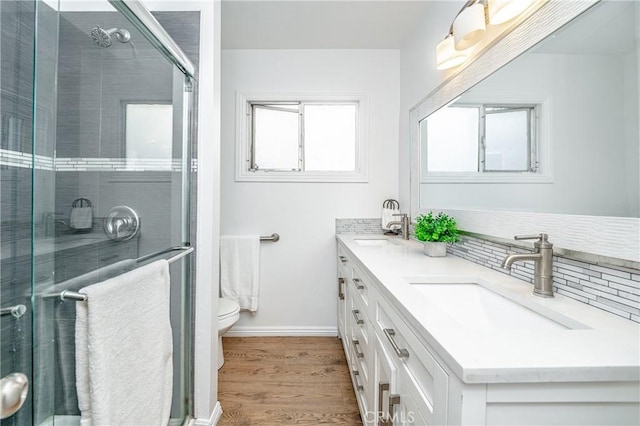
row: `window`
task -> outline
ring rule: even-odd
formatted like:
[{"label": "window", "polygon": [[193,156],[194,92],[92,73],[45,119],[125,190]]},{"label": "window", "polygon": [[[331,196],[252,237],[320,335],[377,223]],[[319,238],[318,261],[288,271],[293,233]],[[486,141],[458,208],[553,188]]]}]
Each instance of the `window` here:
[{"label": "window", "polygon": [[484,105],[456,105],[441,109],[420,123],[422,146],[426,148],[427,166],[426,173],[436,172],[515,173],[538,173],[536,126],[538,105]]},{"label": "window", "polygon": [[541,173],[539,161],[539,121],[540,105],[536,104],[517,105],[499,104],[455,104],[446,108],[442,108],[419,122],[422,160],[422,181],[442,181],[476,177],[477,181],[500,180],[525,180],[533,176],[538,179]]},{"label": "window", "polygon": [[362,96],[308,96],[239,95],[238,102],[238,142],[236,172],[236,181],[319,181],[358,182],[367,181],[363,137],[363,118],[364,102]]},{"label": "window", "polygon": [[173,108],[171,104],[126,103],[125,108],[125,150],[127,159],[172,159],[173,117]]}]

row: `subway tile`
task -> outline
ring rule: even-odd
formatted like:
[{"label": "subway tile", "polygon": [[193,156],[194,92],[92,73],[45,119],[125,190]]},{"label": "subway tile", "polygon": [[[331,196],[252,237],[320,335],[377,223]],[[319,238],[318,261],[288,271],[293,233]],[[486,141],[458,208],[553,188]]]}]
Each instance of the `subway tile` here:
[{"label": "subway tile", "polygon": [[622,284],[619,284],[615,282],[610,282],[608,287],[614,288],[621,291],[630,293],[638,295],[640,295],[640,289],[634,287],[630,287]]},{"label": "subway tile", "polygon": [[640,307],[637,306],[637,303],[633,305],[630,305],[626,303],[621,303],[619,298],[614,299],[610,296],[606,297],[601,296],[597,296],[596,300],[601,303],[608,305],[626,312],[632,313],[636,315],[640,315]]},{"label": "subway tile", "polygon": [[578,293],[574,293],[570,291],[565,291],[564,288],[558,288],[556,293],[566,296],[584,303],[588,303],[589,299]]},{"label": "subway tile", "polygon": [[602,274],[602,278],[611,282],[616,282],[614,283],[622,284],[640,289],[640,282],[629,279],[622,278],[614,275]]},{"label": "subway tile", "polygon": [[603,274],[613,275],[621,278],[630,279],[632,275],[628,272],[622,271],[616,269],[605,267],[598,265],[590,265],[590,269],[601,272]]},{"label": "subway tile", "polygon": [[632,314],[623,310],[618,309],[607,304],[601,303],[597,301],[591,300],[590,299],[589,304],[590,305],[596,307],[627,319],[631,319]]}]

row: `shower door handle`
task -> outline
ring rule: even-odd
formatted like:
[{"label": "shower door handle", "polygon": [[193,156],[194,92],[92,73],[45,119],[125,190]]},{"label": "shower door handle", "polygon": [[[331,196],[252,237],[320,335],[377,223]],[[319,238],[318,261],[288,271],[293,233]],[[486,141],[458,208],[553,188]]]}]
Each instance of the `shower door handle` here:
[{"label": "shower door handle", "polygon": [[0,419],[4,419],[13,415],[21,408],[25,401],[28,393],[29,381],[27,376],[21,373],[12,373],[0,379]]}]

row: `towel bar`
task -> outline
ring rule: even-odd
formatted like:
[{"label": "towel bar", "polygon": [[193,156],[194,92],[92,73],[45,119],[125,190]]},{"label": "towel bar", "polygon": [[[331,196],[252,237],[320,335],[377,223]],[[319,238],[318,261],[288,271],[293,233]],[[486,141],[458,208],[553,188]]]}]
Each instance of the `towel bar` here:
[{"label": "towel bar", "polygon": [[260,236],[260,241],[268,241],[275,242],[279,241],[280,237],[279,234],[275,233],[271,234],[273,235],[267,236]]},{"label": "towel bar", "polygon": [[[159,255],[169,253],[169,252],[181,250],[182,252],[166,260],[170,264],[194,252],[194,247],[186,246],[175,246],[143,256],[134,260],[139,263],[147,260]],[[86,301],[88,295],[77,292],[68,290],[64,290],[60,292],[45,296],[46,297],[59,297],[63,301],[67,300]]]}]

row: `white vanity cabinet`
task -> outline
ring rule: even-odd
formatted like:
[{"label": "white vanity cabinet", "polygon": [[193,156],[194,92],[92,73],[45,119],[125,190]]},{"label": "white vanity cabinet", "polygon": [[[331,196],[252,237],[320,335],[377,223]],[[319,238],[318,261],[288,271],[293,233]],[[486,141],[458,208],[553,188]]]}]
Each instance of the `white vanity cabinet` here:
[{"label": "white vanity cabinet", "polygon": [[[423,256],[420,245],[411,241],[394,240],[376,245],[357,243],[364,237],[340,236],[338,240],[338,274],[345,282],[339,286],[345,299],[339,299],[339,328],[363,422],[366,426],[433,425],[538,425],[549,424],[584,425],[639,425],[640,418],[640,326],[558,295],[553,299],[538,299],[530,294],[530,289],[511,277],[454,257],[442,259]],[[522,331],[475,331],[475,327],[462,325],[462,318],[449,316],[442,304],[432,304],[408,284],[421,276],[452,282],[485,279],[514,293],[522,303],[540,304],[553,319],[571,313],[571,321],[566,328]]]},{"label": "white vanity cabinet", "polygon": [[430,353],[378,292],[374,280],[339,247],[338,276],[345,279],[344,300],[339,299],[339,327],[345,327],[340,333],[364,424],[379,426],[404,425],[426,426],[446,424],[447,389],[447,375]]}]

